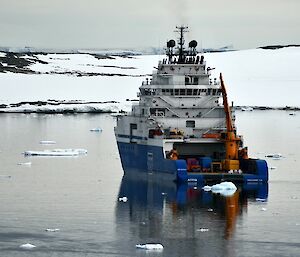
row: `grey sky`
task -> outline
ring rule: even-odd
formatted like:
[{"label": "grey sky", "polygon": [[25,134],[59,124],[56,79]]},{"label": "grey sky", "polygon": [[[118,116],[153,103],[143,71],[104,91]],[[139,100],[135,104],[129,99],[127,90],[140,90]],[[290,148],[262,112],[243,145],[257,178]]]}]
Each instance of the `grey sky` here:
[{"label": "grey sky", "polygon": [[103,48],[164,46],[166,40],[175,37],[173,32],[176,25],[186,24],[190,27],[189,39],[195,39],[205,47],[220,47],[231,44],[236,48],[242,49],[271,44],[300,44],[300,19],[299,15],[300,5],[300,0],[172,0],[66,0],[0,0],[0,46],[17,46],[21,47],[28,46],[48,48]]}]

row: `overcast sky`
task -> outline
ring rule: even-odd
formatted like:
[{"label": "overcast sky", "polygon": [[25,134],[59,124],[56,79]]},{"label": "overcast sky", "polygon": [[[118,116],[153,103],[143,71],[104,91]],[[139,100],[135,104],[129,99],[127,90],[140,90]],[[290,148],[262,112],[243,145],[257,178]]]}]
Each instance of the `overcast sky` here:
[{"label": "overcast sky", "polygon": [[26,46],[46,48],[113,48],[156,47],[163,47],[168,39],[175,38],[174,29],[176,25],[184,24],[189,26],[190,32],[187,39],[196,39],[204,48],[231,45],[238,49],[254,48],[262,45],[279,44],[300,44],[300,0],[172,0],[66,0],[0,0],[0,46],[22,47]]}]

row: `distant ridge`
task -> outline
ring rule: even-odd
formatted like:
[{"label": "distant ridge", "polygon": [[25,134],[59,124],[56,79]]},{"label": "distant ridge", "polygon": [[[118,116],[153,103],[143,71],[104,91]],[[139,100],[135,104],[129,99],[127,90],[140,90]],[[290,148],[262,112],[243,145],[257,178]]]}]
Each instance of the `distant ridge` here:
[{"label": "distant ridge", "polygon": [[[83,54],[81,53],[88,54],[98,54],[108,56],[124,56],[147,55],[160,55],[165,54],[165,49],[158,47],[150,47],[130,49],[112,49],[56,49],[46,48],[24,47],[0,47],[0,52],[6,53],[25,54]],[[198,51],[206,53],[213,52],[218,52],[235,51],[232,45],[228,45],[230,46],[226,46],[218,48],[204,48]]]},{"label": "distant ridge", "polygon": [[278,49],[290,47],[300,47],[300,45],[298,44],[291,44],[289,45],[272,45],[259,47],[257,48],[264,49],[274,50]]}]

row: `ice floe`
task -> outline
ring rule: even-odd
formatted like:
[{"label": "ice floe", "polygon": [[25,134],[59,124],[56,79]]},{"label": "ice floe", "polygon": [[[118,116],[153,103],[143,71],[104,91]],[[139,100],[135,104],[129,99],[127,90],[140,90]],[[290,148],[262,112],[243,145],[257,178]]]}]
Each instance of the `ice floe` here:
[{"label": "ice floe", "polygon": [[282,154],[278,153],[273,153],[275,154],[268,154],[264,156],[270,158],[276,159],[274,160],[281,159],[283,157]]},{"label": "ice floe", "polygon": [[86,149],[55,149],[53,150],[35,151],[30,151],[32,150],[26,151],[25,150],[24,155],[27,156],[75,156],[88,154]]},{"label": "ice floe", "polygon": [[207,185],[201,188],[206,192],[211,191],[214,193],[218,193],[224,196],[230,196],[234,194],[237,189],[237,187],[231,182],[221,182],[220,184],[216,184],[212,186],[207,186]]},{"label": "ice floe", "polygon": [[120,197],[119,200],[121,202],[127,202],[128,200],[128,199],[125,195],[124,197]]},{"label": "ice floe", "polygon": [[36,248],[36,246],[32,244],[28,243],[24,244],[23,244],[19,246],[21,248],[26,250],[30,250],[34,248]]},{"label": "ice floe", "polygon": [[89,130],[92,132],[102,132],[102,129],[100,128],[93,128]]},{"label": "ice floe", "polygon": [[253,108],[251,107],[242,107],[241,110],[244,111],[253,111]]},{"label": "ice floe", "polygon": [[207,192],[210,191],[211,191],[211,186],[205,185],[207,186],[202,187],[203,190]]},{"label": "ice floe", "polygon": [[145,244],[137,244],[136,247],[137,249],[152,250],[163,250],[163,248],[164,248],[162,244],[147,243]]},{"label": "ice floe", "polygon": [[48,140],[42,140],[41,139],[40,144],[56,144],[56,141]]},{"label": "ice floe", "polygon": [[259,202],[266,202],[268,200],[264,198],[256,198],[256,201]]},{"label": "ice floe", "polygon": [[31,166],[32,163],[30,162],[21,162],[19,163],[18,164],[18,165],[23,166]]},{"label": "ice floe", "polygon": [[9,175],[0,175],[0,178],[11,178],[13,176]]},{"label": "ice floe", "polygon": [[199,232],[208,232],[210,230],[207,228],[201,228],[196,230]]},{"label": "ice floe", "polygon": [[57,228],[56,228],[48,228],[44,230],[47,232],[57,232],[61,230]]}]

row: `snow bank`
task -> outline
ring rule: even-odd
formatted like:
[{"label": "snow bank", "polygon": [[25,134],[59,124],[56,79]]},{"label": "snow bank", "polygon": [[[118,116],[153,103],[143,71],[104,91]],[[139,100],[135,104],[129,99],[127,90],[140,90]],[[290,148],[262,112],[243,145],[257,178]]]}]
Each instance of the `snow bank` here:
[{"label": "snow bank", "polygon": [[[138,89],[147,74],[151,74],[158,62],[163,56],[136,56],[132,58],[115,57],[111,59],[102,59],[90,54],[48,54],[46,55],[36,55],[39,60],[47,62],[47,65],[37,62],[29,67],[34,71],[42,74],[25,74],[8,72],[0,74],[0,104],[17,103],[23,101],[34,101],[52,99],[61,100],[106,101],[115,101],[124,103],[126,99],[132,99],[137,98]],[[216,53],[208,53],[204,54],[208,66],[217,68],[211,72],[214,77],[218,77],[222,71],[228,93],[229,101],[234,101],[235,105],[248,106],[299,106],[298,96],[300,92],[300,74],[298,70],[300,63],[300,47],[290,47],[274,50],[255,49],[239,51]],[[28,109],[36,107],[28,106]],[[52,109],[48,106],[44,108]]]}]

